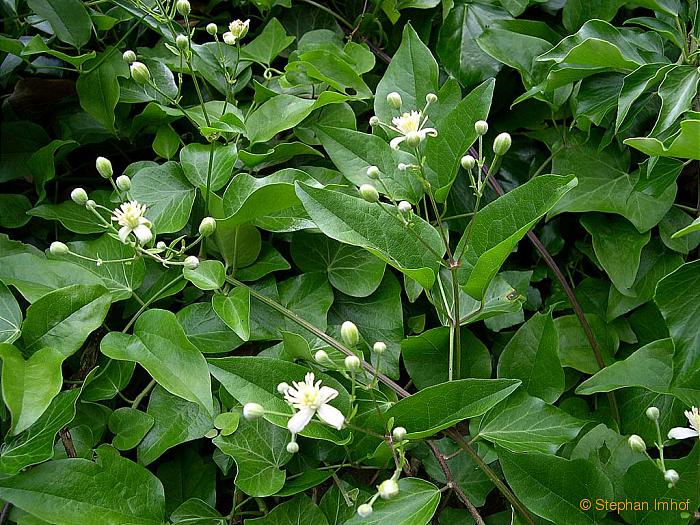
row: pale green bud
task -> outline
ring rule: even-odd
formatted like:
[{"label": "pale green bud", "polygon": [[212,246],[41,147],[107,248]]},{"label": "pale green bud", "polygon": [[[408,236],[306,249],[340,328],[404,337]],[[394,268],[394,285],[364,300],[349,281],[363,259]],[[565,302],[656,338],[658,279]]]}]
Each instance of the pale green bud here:
[{"label": "pale green bud", "polygon": [[406,144],[411,147],[417,147],[420,143],[422,139],[421,134],[417,132],[413,131],[415,132],[411,132],[406,135]]},{"label": "pale green bud", "polygon": [[395,480],[390,478],[381,483],[378,487],[378,491],[381,498],[387,500],[391,499],[396,496],[399,492],[399,488],[398,484]]},{"label": "pale green bud", "polygon": [[427,104],[431,104],[435,103],[438,99],[437,95],[434,93],[428,93],[426,96],[426,102]]},{"label": "pale green bud", "polygon": [[198,230],[201,236],[207,237],[211,235],[216,231],[217,223],[215,219],[211,217],[204,217],[200,224]]},{"label": "pale green bud", "polygon": [[348,371],[354,372],[360,369],[361,365],[360,359],[357,356],[353,355],[351,356],[347,356],[344,361],[345,367]]},{"label": "pale green bud", "polygon": [[264,416],[265,412],[264,408],[260,404],[254,403],[246,403],[243,408],[243,414],[244,418],[248,420],[252,420],[257,419]]},{"label": "pale green bud", "polygon": [[130,66],[130,70],[131,76],[135,82],[141,85],[146,84],[150,82],[151,78],[150,72],[147,66],[141,62],[135,61]]},{"label": "pale green bud", "polygon": [[176,46],[181,50],[186,50],[189,46],[189,40],[187,36],[182,34],[181,34],[176,37]]},{"label": "pale green bud", "polygon": [[387,348],[385,343],[380,341],[379,342],[375,342],[373,346],[373,351],[379,354],[382,354]]},{"label": "pale green bud", "polygon": [[75,188],[70,195],[72,200],[77,204],[83,206],[87,204],[88,200],[88,196],[86,192],[83,188]]},{"label": "pale green bud", "polygon": [[372,165],[368,167],[366,172],[367,176],[371,178],[372,179],[378,179],[380,176],[380,171],[377,166]]},{"label": "pale green bud", "polygon": [[676,485],[680,478],[680,477],[676,470],[672,469],[668,469],[664,474],[664,479],[668,482],[669,486],[669,488]]},{"label": "pale green bud", "polygon": [[412,207],[410,203],[406,201],[400,201],[398,205],[398,208],[401,213],[405,215],[410,214],[412,210]]},{"label": "pale green bud", "polygon": [[187,0],[178,0],[176,4],[176,8],[179,14],[183,16],[188,16],[191,11],[191,6],[189,1]]},{"label": "pale green bud", "polygon": [[489,127],[487,122],[483,120],[479,120],[474,124],[474,128],[477,134],[480,135],[485,135],[488,131]]},{"label": "pale green bud", "polygon": [[332,364],[332,362],[326,351],[322,350],[318,350],[314,355],[314,360],[320,364]]},{"label": "pale green bud", "polygon": [[650,406],[646,411],[646,417],[652,421],[657,421],[659,418],[660,413],[658,408],[654,406]]},{"label": "pale green bud", "polygon": [[350,321],[344,321],[341,326],[341,337],[347,346],[353,347],[357,345],[359,341],[359,332],[356,325]]},{"label": "pale green bud", "polygon": [[296,454],[299,450],[299,446],[297,442],[292,441],[287,444],[286,447],[287,452],[291,454]]},{"label": "pale green bud", "polygon": [[124,191],[129,191],[131,187],[131,182],[129,177],[125,175],[120,175],[116,180],[116,185],[119,190]]},{"label": "pale green bud", "polygon": [[290,386],[288,383],[284,382],[277,384],[277,390],[279,394],[284,395],[289,390]]},{"label": "pale green bud", "polygon": [[372,116],[369,120],[369,122],[370,126],[375,127],[379,125],[380,124],[380,120],[379,119],[377,116]]},{"label": "pale green bud", "polygon": [[640,436],[636,435],[631,435],[628,439],[628,443],[631,450],[635,452],[645,452],[647,447],[645,442]]},{"label": "pale green bud", "polygon": [[218,31],[218,26],[214,23],[208,23],[206,27],[206,32],[211,35],[216,35]]},{"label": "pale green bud", "polygon": [[130,50],[125,50],[122,56],[122,57],[124,61],[128,64],[130,64],[136,61],[137,57],[134,51]]},{"label": "pale green bud", "polygon": [[97,206],[97,204],[94,200],[90,199],[85,203],[85,207],[90,210],[95,210]]},{"label": "pale green bud", "polygon": [[400,427],[398,427],[394,428],[392,434],[393,440],[397,442],[400,442],[404,440],[407,434],[406,428],[398,426]]},{"label": "pale green bud", "polygon": [[387,95],[387,102],[392,108],[397,109],[397,110],[401,108],[402,104],[402,99],[399,93],[397,92],[392,92]]},{"label": "pale green bud", "polygon": [[365,504],[360,505],[357,509],[357,513],[360,518],[367,518],[372,515],[373,511],[373,507],[370,505],[365,503]]},{"label": "pale green bud", "polygon": [[200,263],[199,259],[195,256],[188,256],[184,261],[184,266],[185,268],[190,270],[194,270],[198,268]]},{"label": "pale green bud", "polygon": [[113,170],[111,162],[106,158],[101,156],[97,158],[95,164],[97,170],[102,177],[106,179],[110,179],[113,175]]},{"label": "pale green bud", "polygon": [[501,156],[505,155],[511,146],[512,140],[510,134],[506,133],[500,133],[495,139],[493,145],[493,150],[495,154]]},{"label": "pale green bud", "polygon": [[224,32],[222,36],[224,43],[228,45],[235,45],[236,41],[236,37],[230,32]]},{"label": "pale green bud", "polygon": [[475,166],[476,162],[473,156],[469,155],[465,155],[461,158],[460,162],[461,166],[466,170],[470,170]]},{"label": "pale green bud", "polygon": [[59,241],[55,241],[51,243],[49,250],[52,255],[57,256],[61,256],[65,255],[69,253],[69,249],[67,245]]},{"label": "pale green bud", "polygon": [[374,203],[378,202],[379,198],[379,194],[376,188],[370,184],[363,184],[359,187],[359,191],[363,199],[370,203]]},{"label": "pale green bud", "polygon": [[402,172],[406,171],[407,170],[409,166],[407,164],[403,163],[400,163],[397,165],[397,169]]}]

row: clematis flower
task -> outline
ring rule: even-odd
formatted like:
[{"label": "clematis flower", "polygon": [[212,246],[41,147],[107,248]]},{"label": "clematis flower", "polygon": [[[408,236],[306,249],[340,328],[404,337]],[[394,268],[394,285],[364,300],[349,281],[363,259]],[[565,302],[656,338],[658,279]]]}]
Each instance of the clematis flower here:
[{"label": "clematis flower", "polygon": [[127,238],[130,233],[133,233],[141,245],[146,244],[152,239],[153,235],[151,231],[152,223],[144,217],[146,210],[146,205],[140,205],[136,200],[122,203],[119,208],[115,209],[111,220],[117,222],[121,227],[118,233],[119,238],[123,243],[127,243]]},{"label": "clematis flower", "polygon": [[344,417],[339,410],[328,403],[338,396],[338,391],[330,387],[325,386],[321,387],[321,380],[314,382],[315,378],[314,374],[310,372],[306,374],[304,382],[293,382],[284,392],[285,400],[298,411],[288,421],[288,429],[294,435],[300,433],[308,424],[315,414],[322,421],[339,430],[343,427]]},{"label": "clematis flower", "polygon": [[401,135],[390,140],[390,145],[394,150],[398,150],[401,143],[405,141],[411,146],[416,146],[428,136],[434,137],[438,134],[436,129],[423,127],[427,121],[427,117],[423,117],[421,112],[415,110],[408,113],[404,113],[399,117],[393,117],[391,129]]},{"label": "clematis flower", "polygon": [[671,439],[675,439],[700,438],[700,412],[698,407],[692,407],[691,410],[685,411],[684,413],[689,422],[690,428],[678,427],[673,428],[669,431],[668,436]]},{"label": "clematis flower", "polygon": [[250,21],[249,19],[242,21],[238,19],[230,23],[228,32],[224,33],[223,38],[226,44],[231,45],[235,45],[239,41],[243,39],[247,34],[249,29]]}]

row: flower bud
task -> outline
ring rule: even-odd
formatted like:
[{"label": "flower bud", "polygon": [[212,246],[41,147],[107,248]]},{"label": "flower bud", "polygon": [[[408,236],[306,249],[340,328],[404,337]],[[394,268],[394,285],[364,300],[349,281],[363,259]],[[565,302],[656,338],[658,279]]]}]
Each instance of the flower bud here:
[{"label": "flower bud", "polygon": [[628,439],[628,443],[631,450],[635,452],[645,452],[647,447],[645,442],[640,436],[636,435],[631,435]]},{"label": "flower bud", "polygon": [[184,261],[184,267],[187,269],[192,270],[196,270],[199,266],[200,262],[198,258],[195,256],[188,256]]},{"label": "flower bud", "polygon": [[59,241],[55,241],[51,243],[49,250],[52,255],[57,256],[62,256],[68,254],[69,252],[67,245]]},{"label": "flower bud", "polygon": [[654,406],[652,406],[647,409],[645,413],[647,418],[651,420],[652,421],[657,421],[659,418],[660,413],[658,408]]},{"label": "flower bud", "polygon": [[489,126],[487,122],[483,120],[479,120],[474,124],[474,128],[477,134],[480,135],[485,135],[488,131]]},{"label": "flower bud", "polygon": [[289,390],[290,386],[288,383],[284,382],[277,384],[277,389],[278,393],[282,395],[286,394],[287,390]]},{"label": "flower bud", "polygon": [[680,478],[679,475],[676,470],[672,469],[668,469],[664,474],[664,478],[669,484],[669,488],[676,485]]},{"label": "flower bud", "polygon": [[393,429],[392,436],[394,441],[399,442],[404,440],[406,436],[407,432],[405,428],[403,427],[397,427]]},{"label": "flower bud", "polygon": [[179,14],[183,16],[188,16],[191,11],[191,6],[189,1],[187,0],[178,0],[176,4],[176,8]]},{"label": "flower bud", "polygon": [[299,451],[299,446],[297,442],[293,441],[291,442],[290,442],[286,445],[286,449],[288,453],[295,454]]},{"label": "flower bud", "polygon": [[369,122],[370,126],[375,127],[379,125],[380,124],[380,120],[379,119],[377,116],[372,116],[369,120]]},{"label": "flower bud", "polygon": [[380,172],[377,166],[372,165],[368,167],[366,172],[367,176],[371,178],[372,179],[378,179],[380,176]]},{"label": "flower bud", "polygon": [[416,147],[420,144],[421,140],[421,136],[418,132],[412,131],[414,132],[409,132],[406,136],[406,144],[411,147]]},{"label": "flower bud", "polygon": [[362,184],[359,188],[359,192],[364,200],[371,203],[376,203],[379,199],[379,194],[376,188],[370,184]]},{"label": "flower bud", "polygon": [[403,163],[400,163],[397,165],[397,169],[402,172],[406,171],[407,170],[409,166],[407,164]]},{"label": "flower bud", "polygon": [[189,46],[189,40],[187,36],[182,34],[178,34],[176,38],[176,46],[181,50],[186,50]]},{"label": "flower bud", "polygon": [[242,40],[247,34],[249,29],[250,21],[249,19],[242,21],[238,18],[229,24],[229,31],[236,41]]},{"label": "flower bud", "polygon": [[314,355],[314,358],[317,363],[322,364],[332,364],[332,362],[326,351],[322,350],[318,350]]},{"label": "flower bud", "polygon": [[135,61],[130,66],[130,70],[131,76],[135,82],[141,85],[146,84],[150,82],[151,78],[150,72],[148,68],[145,64],[141,62]]},{"label": "flower bud", "polygon": [[157,249],[162,250],[166,249],[167,246],[165,242],[163,241],[158,241],[156,245],[156,247]]},{"label": "flower bud", "polygon": [[410,214],[412,210],[412,207],[410,203],[406,201],[400,201],[398,205],[398,208],[401,213],[405,215]]},{"label": "flower bud", "polygon": [[380,341],[379,342],[375,342],[373,346],[373,351],[379,354],[382,354],[387,349],[386,344]]},{"label": "flower bud", "polygon": [[466,170],[470,170],[475,166],[476,162],[473,156],[469,155],[465,155],[461,158],[460,162],[461,166]]},{"label": "flower bud", "polygon": [[265,412],[264,408],[260,404],[254,403],[246,403],[243,408],[243,414],[244,418],[248,420],[252,420],[257,419],[264,416]]},{"label": "flower bud", "polygon": [[224,32],[222,36],[224,43],[228,45],[235,45],[236,41],[236,39],[234,35],[230,32]]},{"label": "flower bud", "polygon": [[495,154],[501,156],[505,155],[511,146],[512,140],[510,134],[506,133],[500,133],[495,139],[493,145],[493,150]]},{"label": "flower bud", "polygon": [[106,158],[101,156],[97,158],[95,164],[97,170],[102,177],[106,179],[110,179],[113,175],[113,170],[111,162]]},{"label": "flower bud", "polygon": [[427,104],[431,104],[435,103],[438,99],[437,95],[434,93],[428,93],[426,96],[426,102]]},{"label": "flower bud", "polygon": [[134,51],[130,50],[125,50],[122,56],[122,57],[124,61],[128,64],[130,64],[136,61],[137,57]]},{"label": "flower bud", "polygon": [[381,483],[378,487],[379,496],[383,499],[388,500],[396,496],[399,492],[399,488],[398,484],[395,480],[390,478]]},{"label": "flower bud", "polygon": [[116,180],[116,185],[119,190],[124,191],[129,191],[131,187],[131,182],[129,177],[125,175],[120,175]]},{"label": "flower bud", "polygon": [[97,204],[94,200],[90,199],[85,203],[85,207],[90,210],[95,210],[97,206]]},{"label": "flower bud", "polygon": [[357,345],[359,341],[359,332],[356,325],[350,321],[344,321],[341,326],[341,337],[345,344],[350,347],[353,347]]},{"label": "flower bud", "polygon": [[387,95],[387,102],[392,108],[397,109],[397,110],[401,108],[402,104],[402,99],[399,93],[397,92],[392,92]]},{"label": "flower bud", "polygon": [[357,356],[353,355],[351,356],[347,356],[344,361],[345,367],[348,371],[354,372],[360,369],[361,365],[360,359]]},{"label": "flower bud", "polygon": [[218,31],[218,26],[214,23],[208,23],[206,27],[206,32],[211,35],[216,35]]},{"label": "flower bud", "polygon": [[198,231],[203,237],[207,237],[211,235],[216,231],[217,223],[215,219],[211,217],[204,217],[200,223]]},{"label": "flower bud", "polygon": [[86,192],[83,188],[75,188],[70,195],[72,200],[77,204],[83,206],[87,204],[88,200],[88,196]]},{"label": "flower bud", "polygon": [[357,513],[360,518],[367,518],[372,515],[373,511],[373,507],[370,505],[365,503],[365,504],[360,505],[357,509]]}]

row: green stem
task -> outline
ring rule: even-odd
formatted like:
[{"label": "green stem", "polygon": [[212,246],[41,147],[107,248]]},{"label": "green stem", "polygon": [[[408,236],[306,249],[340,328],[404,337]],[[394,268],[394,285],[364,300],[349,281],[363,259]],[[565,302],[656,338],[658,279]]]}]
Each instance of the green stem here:
[{"label": "green stem", "polygon": [[453,353],[451,364],[453,371],[452,377],[455,379],[460,379],[461,369],[461,339],[460,302],[460,291],[457,273],[458,266],[453,261],[450,268],[453,291],[453,304],[454,306],[452,318],[453,335],[452,339]]},{"label": "green stem", "polygon": [[131,408],[136,410],[140,404],[143,400],[157,384],[155,380],[151,380],[148,384],[137,396],[132,403]]},{"label": "green stem", "polygon": [[180,274],[175,278],[168,283],[163,287],[155,294],[145,302],[129,321],[122,331],[125,334],[133,324],[144,311],[154,302],[160,299],[160,295],[184,277]]}]

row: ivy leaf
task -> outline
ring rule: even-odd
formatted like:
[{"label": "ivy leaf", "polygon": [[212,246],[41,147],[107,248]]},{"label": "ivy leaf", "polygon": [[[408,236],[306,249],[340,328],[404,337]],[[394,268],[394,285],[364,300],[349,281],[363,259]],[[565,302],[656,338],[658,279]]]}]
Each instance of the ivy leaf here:
[{"label": "ivy leaf", "polygon": [[399,488],[399,495],[389,500],[378,500],[373,506],[373,514],[367,518],[361,518],[356,514],[346,522],[346,525],[377,525],[389,523],[393,525],[425,525],[429,523],[437,508],[440,498],[440,492],[433,484],[418,478],[402,478],[398,480]]},{"label": "ivy leaf", "polygon": [[112,444],[116,449],[122,451],[131,449],[137,446],[152,427],[154,423],[154,419],[151,415],[130,407],[122,407],[112,412],[109,418],[109,428],[115,435],[113,439]]},{"label": "ivy leaf", "polygon": [[49,23],[59,40],[69,44],[76,48],[82,48],[90,39],[93,27],[92,21],[86,8],[80,0],[28,0],[29,8]]},{"label": "ivy leaf", "polygon": [[292,36],[288,36],[283,26],[276,18],[272,18],[257,37],[241,49],[241,58],[258,62],[267,65],[269,65],[275,57],[290,45],[296,39]]},{"label": "ivy leaf", "polygon": [[683,120],[680,124],[680,131],[674,136],[669,146],[665,146],[663,142],[655,138],[650,138],[638,137],[625,139],[624,143],[627,145],[637,149],[650,156],[687,158],[689,159],[700,160],[700,149],[698,145],[697,137],[700,132],[700,120],[689,120]]}]

